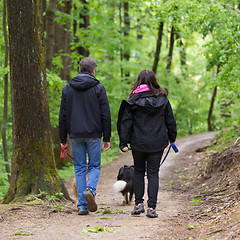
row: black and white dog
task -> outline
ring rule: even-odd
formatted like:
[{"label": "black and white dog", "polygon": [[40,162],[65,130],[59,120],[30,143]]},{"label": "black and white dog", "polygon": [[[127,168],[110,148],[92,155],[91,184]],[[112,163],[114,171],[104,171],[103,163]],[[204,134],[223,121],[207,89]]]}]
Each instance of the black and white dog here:
[{"label": "black and white dog", "polygon": [[123,165],[125,166],[120,168],[118,173],[117,180],[114,184],[113,186],[116,192],[121,192],[123,196],[123,205],[127,204],[131,204],[130,203],[133,197],[134,191],[134,168],[133,164],[132,166]]}]

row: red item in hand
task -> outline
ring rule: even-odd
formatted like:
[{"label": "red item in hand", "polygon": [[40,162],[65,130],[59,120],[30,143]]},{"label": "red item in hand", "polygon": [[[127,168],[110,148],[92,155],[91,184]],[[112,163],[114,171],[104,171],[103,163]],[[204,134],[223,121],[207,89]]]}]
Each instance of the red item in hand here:
[{"label": "red item in hand", "polygon": [[62,144],[62,146],[60,158],[63,160],[65,160],[67,155],[67,144]]}]

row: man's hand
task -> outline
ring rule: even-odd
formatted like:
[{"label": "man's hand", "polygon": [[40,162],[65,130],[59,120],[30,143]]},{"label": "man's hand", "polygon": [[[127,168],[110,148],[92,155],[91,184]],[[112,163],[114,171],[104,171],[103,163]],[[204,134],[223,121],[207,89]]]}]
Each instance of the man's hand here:
[{"label": "man's hand", "polygon": [[61,148],[65,148],[66,150],[67,146],[67,143],[63,144],[64,143],[60,143],[61,147]]},{"label": "man's hand", "polygon": [[125,147],[123,148],[122,149],[123,152],[128,152],[129,150],[129,148],[127,147]]},{"label": "man's hand", "polygon": [[106,151],[110,149],[110,142],[103,142],[102,147],[103,150]]},{"label": "man's hand", "polygon": [[65,160],[67,155],[67,143],[63,144],[64,143],[60,143],[61,147],[61,151],[60,158],[63,160]]}]

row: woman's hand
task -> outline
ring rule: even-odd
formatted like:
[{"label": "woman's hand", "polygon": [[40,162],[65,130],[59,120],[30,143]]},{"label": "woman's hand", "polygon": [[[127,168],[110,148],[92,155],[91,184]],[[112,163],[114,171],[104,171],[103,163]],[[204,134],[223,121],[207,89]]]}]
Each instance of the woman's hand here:
[{"label": "woman's hand", "polygon": [[123,153],[124,152],[128,152],[129,151],[128,147],[123,147],[125,148],[122,148]]}]

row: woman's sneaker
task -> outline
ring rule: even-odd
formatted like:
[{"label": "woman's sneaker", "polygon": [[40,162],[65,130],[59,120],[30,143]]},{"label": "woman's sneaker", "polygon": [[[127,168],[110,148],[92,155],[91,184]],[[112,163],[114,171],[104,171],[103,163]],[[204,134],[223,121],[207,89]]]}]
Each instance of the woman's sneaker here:
[{"label": "woman's sneaker", "polygon": [[158,215],[155,210],[156,209],[150,208],[148,208],[146,216],[150,218],[157,218],[158,216]]},{"label": "woman's sneaker", "polygon": [[132,216],[139,215],[140,213],[144,213],[145,211],[143,203],[139,203],[137,206],[136,204],[132,212],[131,213]]}]

